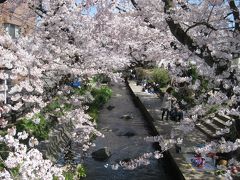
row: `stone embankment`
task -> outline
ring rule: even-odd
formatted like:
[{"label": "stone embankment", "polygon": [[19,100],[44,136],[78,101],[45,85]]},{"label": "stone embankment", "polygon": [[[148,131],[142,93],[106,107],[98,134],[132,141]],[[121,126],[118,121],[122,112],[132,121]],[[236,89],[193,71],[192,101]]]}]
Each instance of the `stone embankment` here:
[{"label": "stone embankment", "polygon": [[74,126],[71,121],[64,123],[59,125],[55,127],[54,128],[49,135],[49,139],[40,143],[39,148],[44,155],[45,156],[49,158],[47,159],[51,159],[51,161],[55,162],[59,161],[60,157],[66,150],[71,142],[71,132],[73,131],[74,127]]}]

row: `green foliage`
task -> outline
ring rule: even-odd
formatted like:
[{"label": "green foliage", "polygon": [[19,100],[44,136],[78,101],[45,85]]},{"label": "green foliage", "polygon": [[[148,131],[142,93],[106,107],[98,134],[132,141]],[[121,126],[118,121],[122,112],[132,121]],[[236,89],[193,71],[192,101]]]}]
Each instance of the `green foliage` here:
[{"label": "green foliage", "polygon": [[83,165],[82,164],[78,164],[77,168],[76,169],[76,174],[77,178],[81,179],[79,178],[83,177],[86,177],[86,171]]},{"label": "green foliage", "polygon": [[215,104],[217,105],[213,105],[209,107],[207,113],[206,111],[206,115],[212,114],[217,112],[220,106],[219,104]]},{"label": "green foliage", "polygon": [[[48,113],[46,112],[53,114],[58,117],[62,116],[63,115],[64,115],[63,111],[70,111],[73,107],[73,105],[67,103],[63,104],[61,97],[56,97],[53,101],[48,104],[42,111],[44,113]],[[57,109],[62,109],[59,111],[54,111]],[[64,106],[61,106],[62,105]]]},{"label": "green foliage", "polygon": [[55,176],[53,176],[53,180],[58,180],[59,178]]},{"label": "green foliage", "polygon": [[93,82],[104,83],[108,83],[112,80],[105,74],[101,73],[102,74],[98,74],[96,75],[92,78]]},{"label": "green foliage", "polygon": [[66,172],[63,172],[63,174],[65,178],[65,180],[74,180],[74,173],[70,171]]},{"label": "green foliage", "polygon": [[174,91],[176,90],[173,90],[172,95],[173,96],[178,100],[180,100],[180,96],[178,94],[178,92]]},{"label": "green foliage", "polygon": [[18,177],[19,173],[19,168],[21,167],[17,166],[19,167],[13,168],[11,169],[11,173],[13,176],[14,177]]},{"label": "green foliage", "polygon": [[0,163],[0,171],[4,170],[5,167],[3,163],[1,161]]},{"label": "green foliage", "polygon": [[83,95],[89,90],[86,86],[83,86],[79,88],[74,88],[73,90],[73,94],[80,95],[80,96]]},{"label": "green foliage", "polygon": [[194,91],[185,86],[186,87],[183,87],[179,88],[178,92],[174,91],[173,91],[172,95],[176,98],[177,98],[178,101],[184,100],[188,105],[188,106],[192,106],[195,105],[194,99],[193,94],[194,96]]},{"label": "green foliage", "polygon": [[90,106],[87,112],[91,118],[95,121],[98,119],[99,111],[100,110],[96,107]]},{"label": "green foliage", "polygon": [[72,104],[65,103],[63,109],[65,111],[69,111],[73,109],[74,108]]},{"label": "green foliage", "polygon": [[90,105],[89,103],[89,108],[87,112],[96,122],[99,113],[99,109],[102,108],[102,107],[110,98],[112,94],[112,90],[108,87],[107,86],[103,86],[100,88],[96,88],[92,89],[91,94],[93,95],[94,99],[94,100]]},{"label": "green foliage", "polygon": [[[17,166],[17,167],[9,169],[11,173],[11,174],[14,178],[15,180],[15,178],[18,179],[19,174],[19,170],[20,166]],[[0,171],[4,170],[6,168],[4,164],[5,163],[0,162]]]},{"label": "green foliage", "polygon": [[222,175],[226,173],[226,170],[216,170],[215,173],[216,176]]},{"label": "green foliage", "polygon": [[[4,159],[6,159],[8,157],[9,153],[9,147],[4,143],[0,143],[0,156]],[[0,166],[1,168],[1,164]]]},{"label": "green foliage", "polygon": [[6,130],[0,130],[0,136],[4,136],[8,133],[7,132]]},{"label": "green foliage", "polygon": [[170,80],[170,77],[167,70],[163,68],[156,68],[152,71],[151,76],[151,80],[154,82],[159,84],[161,88],[164,87],[165,87],[169,84]]},{"label": "green foliage", "polygon": [[99,88],[96,88],[92,89],[91,94],[93,95],[94,99],[93,104],[92,102],[91,106],[96,106],[94,107],[100,108],[109,100],[112,94],[112,92],[110,88],[106,86],[102,86],[102,87],[98,89]]},{"label": "green foliage", "polygon": [[59,100],[60,99],[56,98],[44,108],[46,111],[46,112],[50,112],[56,110],[54,109],[60,108],[61,103],[60,105]]},{"label": "green foliage", "polygon": [[30,119],[24,118],[18,121],[17,122],[16,126],[18,131],[22,131],[24,130],[30,134],[34,136],[40,140],[44,140],[48,138],[48,135],[50,131],[51,127],[55,126],[54,125],[54,123],[45,119],[43,115],[39,114],[38,114],[33,118],[39,118],[40,120],[39,124],[35,124],[33,121],[33,119]]},{"label": "green foliage", "polygon": [[160,86],[160,88],[166,87],[169,83],[171,79],[170,78],[169,74],[167,70],[163,68],[146,69],[141,68],[143,67],[137,67],[139,68],[135,68],[136,72],[136,76],[138,80],[143,80],[145,79],[151,82],[154,82],[159,84]]},{"label": "green foliage", "polygon": [[188,76],[191,76],[192,78],[192,83],[194,84],[197,79],[198,79],[198,75],[196,66],[195,65],[191,65],[191,67],[188,71]]},{"label": "green foliage", "polygon": [[208,88],[208,80],[203,79],[202,81],[201,79],[201,86],[202,90],[205,90],[205,92]]},{"label": "green foliage", "polygon": [[[83,165],[82,164],[78,164],[75,170],[75,173],[73,170],[65,171],[64,170],[63,174],[65,178],[65,180],[73,180],[77,178],[77,179],[81,179],[82,177],[86,177],[86,171]],[[57,180],[56,178],[55,176],[55,180]]]}]

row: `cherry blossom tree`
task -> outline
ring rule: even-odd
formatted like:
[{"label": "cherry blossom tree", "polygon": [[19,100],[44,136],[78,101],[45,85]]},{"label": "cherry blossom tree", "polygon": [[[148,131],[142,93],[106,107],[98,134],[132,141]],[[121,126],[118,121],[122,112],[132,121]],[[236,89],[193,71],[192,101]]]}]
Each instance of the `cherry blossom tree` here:
[{"label": "cherry blossom tree", "polygon": [[[194,127],[194,123],[197,118],[196,114],[203,115],[205,112],[204,103],[212,104],[225,103],[230,97],[235,104],[239,95],[239,80],[234,73],[229,71],[233,55],[239,53],[239,9],[235,0],[223,1],[210,1],[204,0],[196,4],[185,1],[165,0],[167,1],[153,0],[117,0],[113,1],[103,0],[98,1],[88,0],[76,4],[74,0],[43,0],[38,3],[29,1],[29,5],[40,19],[32,35],[23,37],[16,42],[5,36],[0,36],[0,67],[6,67],[11,70],[9,78],[14,81],[14,85],[10,90],[12,104],[4,105],[3,110],[5,114],[11,110],[17,111],[30,103],[33,105],[32,112],[27,115],[31,117],[47,104],[45,95],[49,93],[45,88],[51,81],[57,91],[70,80],[66,78],[69,74],[83,78],[100,73],[105,73],[114,79],[117,77],[115,72],[133,64],[140,65],[150,62],[160,63],[161,62],[172,63],[171,77],[175,79],[177,83],[188,82],[190,88],[196,91],[201,84],[199,79],[193,82],[193,77],[187,77],[185,72],[194,65],[199,75],[209,82],[208,89],[220,86],[221,82],[225,85],[220,92],[211,95],[206,103],[202,94],[196,97],[197,104],[189,110],[189,117],[182,122],[180,129],[189,131]],[[6,168],[1,172],[0,177],[11,179],[10,169],[20,166],[21,176],[30,178],[34,176],[41,178],[50,178],[57,174],[61,177],[61,169],[57,168],[47,160],[43,160],[41,153],[34,148],[27,149],[26,145],[19,143],[20,136],[27,136],[25,132],[15,133],[14,127],[10,128],[5,119],[1,118],[1,126],[8,126],[11,133],[1,138],[1,141],[10,146],[12,151],[4,162]],[[84,111],[86,107],[79,101],[80,107],[66,114],[60,121],[74,121],[76,126],[72,136],[78,142],[83,144],[84,149],[88,148],[91,133],[101,135],[96,129]],[[220,150],[227,152],[234,150],[240,145],[238,139],[235,143],[222,140],[218,145],[210,143],[208,148],[195,150],[200,151]],[[169,139],[162,137],[147,138],[148,141],[159,143],[164,151],[181,142],[181,138],[173,136]],[[148,164],[146,159],[153,156],[157,158],[162,157],[162,152],[157,152],[150,154],[146,154],[128,164],[123,163],[119,165],[131,170],[141,164]],[[224,113],[239,115],[238,109],[226,107],[220,110]],[[40,166],[41,174],[34,174],[34,168]],[[33,138],[29,138],[30,146],[38,141]],[[28,164],[31,168],[31,173],[25,174],[29,171],[25,170]],[[230,88],[234,94],[228,95],[227,93]],[[8,75],[3,73],[0,75],[8,77]],[[18,140],[15,136],[19,133]],[[17,158],[20,161],[12,161]],[[36,155],[33,162],[33,155]]]},{"label": "cherry blossom tree", "polygon": [[[24,37],[15,42],[8,36],[1,36],[1,62],[0,66],[9,69],[13,87],[9,91],[11,98],[11,102],[1,107],[3,111],[3,115],[8,114],[13,109],[14,113],[21,110],[31,103],[33,103],[32,111],[26,117],[33,117],[37,113],[48,103],[44,97],[47,92],[45,89],[46,85],[45,79],[49,79],[53,83],[57,85],[54,87],[60,90],[61,86],[69,81],[61,82],[62,78],[69,74],[90,77],[95,74],[104,72],[111,75],[113,70],[122,66],[123,68],[123,62],[119,61],[112,63],[110,54],[98,42],[95,38],[100,38],[92,36],[94,30],[96,30],[95,26],[94,18],[84,14],[85,9],[82,5],[77,6],[74,1],[46,1],[44,5],[44,10],[40,9],[42,13],[42,18],[35,32],[29,36]],[[7,159],[3,161],[5,169],[1,173],[1,177],[9,179],[13,178],[10,170],[19,166],[20,178],[32,178],[36,177],[41,178],[52,179],[56,174],[61,179],[61,169],[57,168],[57,174],[50,170],[53,166],[49,160],[42,159],[42,154],[36,149],[27,150],[27,147],[14,140],[16,133],[14,133],[10,136],[7,135],[2,137],[2,142],[8,146],[11,142],[10,152]],[[86,107],[79,102],[80,107],[66,114],[60,121],[72,121],[75,127],[71,137],[80,144],[84,152],[88,149],[90,144],[89,141],[92,134],[101,135],[96,129],[89,116],[85,114]],[[5,115],[1,120],[1,125],[10,128],[13,124],[6,124]],[[39,174],[35,174],[37,167],[41,169],[40,166],[43,168]],[[31,144],[38,140],[30,139]],[[26,170],[26,166],[31,166],[31,169]],[[22,145],[25,148],[14,148]],[[7,79],[9,74],[3,74]],[[33,160],[32,156],[37,158]],[[33,9],[36,7],[34,3]],[[14,159],[18,161],[11,161]]]},{"label": "cherry blossom tree", "polygon": [[[172,77],[178,83],[187,82],[190,88],[196,91],[202,85],[199,79],[193,81],[193,78],[185,73],[194,66],[201,79],[209,83],[204,93],[197,97],[195,96],[196,105],[190,109],[188,114],[190,118],[181,124],[183,130],[190,129],[186,127],[194,127],[194,123],[197,119],[196,114],[200,116],[204,115],[207,110],[203,107],[207,104],[214,105],[230,102],[238,106],[223,106],[219,109],[219,113],[235,115],[239,117],[239,98],[239,80],[237,77],[237,72],[231,69],[231,62],[234,55],[239,54],[239,9],[235,1],[201,1],[197,3],[190,3],[186,1],[162,1],[156,0],[152,1],[140,0],[132,0],[128,1],[113,1],[118,13],[112,11],[111,16],[106,16],[102,15],[100,19],[107,19],[104,27],[107,34],[111,37],[108,43],[114,51],[127,53],[131,57],[132,63],[139,65],[145,60],[149,61],[162,62],[169,62],[173,65],[170,73]],[[206,101],[205,95],[213,88],[221,87],[219,92],[207,94],[210,96]],[[222,152],[229,152],[226,143],[221,143]],[[232,151],[239,147],[238,139],[233,145]],[[220,134],[229,133],[229,128],[217,133]],[[165,150],[164,144],[158,141],[162,146]],[[209,153],[210,148],[206,148]]]}]

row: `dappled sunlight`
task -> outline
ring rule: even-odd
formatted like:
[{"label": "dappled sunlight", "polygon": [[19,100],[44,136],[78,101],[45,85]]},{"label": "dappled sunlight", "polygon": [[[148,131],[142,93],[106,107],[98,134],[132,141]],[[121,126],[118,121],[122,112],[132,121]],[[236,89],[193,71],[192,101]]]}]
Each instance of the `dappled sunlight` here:
[{"label": "dappled sunlight", "polygon": [[113,95],[113,97],[122,97],[122,95],[120,94],[117,94]]}]

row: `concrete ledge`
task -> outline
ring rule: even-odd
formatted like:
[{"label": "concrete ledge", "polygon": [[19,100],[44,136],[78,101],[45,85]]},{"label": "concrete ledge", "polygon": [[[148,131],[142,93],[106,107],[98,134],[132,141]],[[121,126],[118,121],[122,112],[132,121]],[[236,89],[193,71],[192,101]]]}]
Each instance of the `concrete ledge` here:
[{"label": "concrete ledge", "polygon": [[[130,82],[126,81],[126,85],[129,90],[130,94],[132,97],[135,104],[140,110],[143,115],[147,121],[150,129],[151,129],[151,135],[155,136],[159,135],[158,131],[153,122],[154,122],[154,119],[149,112],[138,96],[136,96],[132,89],[129,85],[129,83]],[[183,180],[185,179],[177,164],[169,151],[165,151],[167,152],[164,152],[164,156],[163,161],[164,159],[164,164],[166,164],[166,166],[164,166],[164,169],[167,174],[170,175],[171,178],[175,180]],[[156,149],[161,150],[161,148],[157,143],[153,145]]]}]

